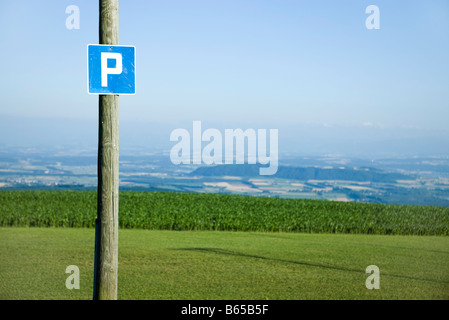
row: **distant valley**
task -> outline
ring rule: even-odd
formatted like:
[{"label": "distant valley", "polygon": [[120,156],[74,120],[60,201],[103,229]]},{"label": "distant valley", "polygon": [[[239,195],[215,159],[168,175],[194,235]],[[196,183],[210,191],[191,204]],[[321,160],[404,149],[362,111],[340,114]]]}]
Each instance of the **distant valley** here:
[{"label": "distant valley", "polygon": [[[272,176],[259,175],[259,165],[240,164],[211,166],[201,165],[175,165],[171,163],[168,153],[164,151],[150,152],[139,148],[121,151],[120,159],[120,190],[159,191],[239,194],[254,196],[289,198],[318,199],[340,201],[398,204],[449,206],[449,158],[443,156],[375,159],[362,159],[336,155],[303,156],[299,155],[283,155],[280,159],[278,171]],[[54,189],[58,190],[77,189],[97,189],[97,162],[96,149],[42,149],[7,147],[1,147],[0,152],[0,190],[35,189]]]}]

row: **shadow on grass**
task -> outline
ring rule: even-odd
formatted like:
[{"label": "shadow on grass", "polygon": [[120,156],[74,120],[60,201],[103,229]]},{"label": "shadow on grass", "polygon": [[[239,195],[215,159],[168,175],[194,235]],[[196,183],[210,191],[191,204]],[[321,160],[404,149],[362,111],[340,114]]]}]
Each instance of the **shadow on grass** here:
[{"label": "shadow on grass", "polygon": [[[248,254],[227,250],[219,248],[178,248],[171,250],[190,251],[194,251],[224,255],[258,259],[262,260],[278,262],[282,263],[293,264],[311,267],[315,267],[348,272],[363,274],[367,275],[364,270],[347,268],[343,267],[321,264],[307,262],[301,261],[295,261],[280,259]],[[449,284],[449,281],[441,280],[430,279],[415,277],[405,275],[389,274],[381,272],[381,276],[386,276],[407,279],[415,280]]]}]

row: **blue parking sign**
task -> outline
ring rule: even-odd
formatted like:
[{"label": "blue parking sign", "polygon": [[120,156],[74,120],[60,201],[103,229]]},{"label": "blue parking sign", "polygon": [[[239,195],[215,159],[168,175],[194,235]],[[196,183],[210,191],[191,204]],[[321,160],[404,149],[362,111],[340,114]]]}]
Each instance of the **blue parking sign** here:
[{"label": "blue parking sign", "polygon": [[131,95],[135,94],[135,46],[107,45],[90,45],[87,46],[88,64],[88,94],[96,94],[115,95],[120,94]]}]

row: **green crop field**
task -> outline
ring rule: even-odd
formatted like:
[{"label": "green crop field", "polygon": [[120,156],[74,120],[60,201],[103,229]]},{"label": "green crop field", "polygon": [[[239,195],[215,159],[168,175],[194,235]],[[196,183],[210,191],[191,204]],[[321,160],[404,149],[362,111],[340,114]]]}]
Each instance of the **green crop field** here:
[{"label": "green crop field", "polygon": [[[129,228],[163,230],[188,230],[298,232],[415,235],[449,235],[449,208],[443,207],[370,204],[309,200],[252,197],[232,195],[162,192],[120,192],[119,224],[121,228]],[[96,191],[0,191],[0,226],[78,227],[94,227],[96,215]]]},{"label": "green crop field", "polygon": [[[449,209],[440,207],[400,206],[346,203],[324,201],[264,198],[209,194],[142,192],[120,192],[119,268],[118,299],[235,299],[240,300],[363,299],[449,299]],[[0,299],[91,299],[93,282],[94,224],[96,213],[96,192],[78,191],[0,191]],[[380,272],[380,290],[368,290],[364,283],[369,275],[365,271],[369,265],[378,265]],[[71,264],[80,268],[80,290],[66,288],[66,268]]]}]

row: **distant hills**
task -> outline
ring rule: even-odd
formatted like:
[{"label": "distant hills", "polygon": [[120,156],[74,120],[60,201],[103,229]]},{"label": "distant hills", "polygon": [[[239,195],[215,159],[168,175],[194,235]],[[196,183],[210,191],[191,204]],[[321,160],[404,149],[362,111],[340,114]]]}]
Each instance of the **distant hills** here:
[{"label": "distant hills", "polygon": [[230,176],[249,177],[272,178],[281,178],[299,180],[340,180],[366,182],[395,182],[398,180],[411,180],[416,178],[414,177],[398,173],[393,173],[371,168],[328,168],[306,167],[302,167],[280,166],[276,174],[271,176],[263,176],[259,175],[259,171],[260,165],[238,164],[207,166],[198,168],[191,173],[192,176]]}]

